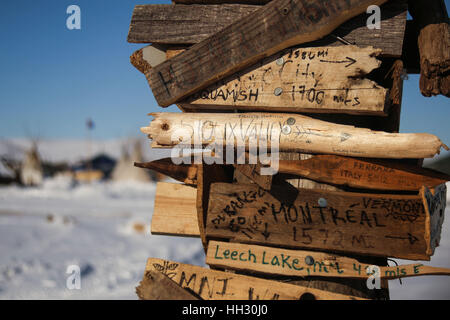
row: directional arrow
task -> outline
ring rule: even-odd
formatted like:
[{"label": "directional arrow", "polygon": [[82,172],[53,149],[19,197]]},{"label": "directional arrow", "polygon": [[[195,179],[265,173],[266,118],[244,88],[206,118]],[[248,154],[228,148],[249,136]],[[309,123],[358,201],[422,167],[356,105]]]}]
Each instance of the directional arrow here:
[{"label": "directional arrow", "polygon": [[265,229],[262,233],[262,234],[264,237],[266,241],[267,239],[270,235],[270,232],[268,232],[268,223],[265,223]]},{"label": "directional arrow", "polygon": [[344,67],[348,67],[353,64],[356,63],[356,60],[352,58],[348,57],[346,57],[346,60],[338,61],[324,60],[320,60],[320,62],[331,63],[349,63]]},{"label": "directional arrow", "polygon": [[386,238],[397,239],[405,240],[409,240],[409,241],[411,245],[418,241],[419,239],[413,235],[409,233],[407,237],[393,236],[385,236]]}]

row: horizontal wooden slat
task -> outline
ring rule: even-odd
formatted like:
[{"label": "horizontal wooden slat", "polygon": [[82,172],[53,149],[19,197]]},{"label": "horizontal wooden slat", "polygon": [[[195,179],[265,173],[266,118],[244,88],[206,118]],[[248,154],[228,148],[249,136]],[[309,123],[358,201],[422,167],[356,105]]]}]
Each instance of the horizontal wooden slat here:
[{"label": "horizontal wooden slat", "polygon": [[343,113],[365,115],[386,115],[389,109],[388,90],[374,82],[364,77],[380,66],[381,62],[375,58],[380,54],[381,50],[370,47],[361,48],[353,46],[328,47],[288,49],[276,55],[263,60],[258,65],[250,67],[204,89],[195,94],[179,104],[182,109],[199,111],[204,110],[232,110],[278,112]]},{"label": "horizontal wooden slat", "polygon": [[[312,276],[345,278],[366,279],[376,270],[366,270],[373,265],[362,263],[356,259],[333,254],[309,251],[293,250],[245,244],[213,241],[209,241],[206,263],[211,266],[250,272],[256,272],[270,275],[297,276],[301,277]],[[400,265],[393,267],[378,266],[379,274],[379,279],[391,279],[429,275],[450,275],[450,269],[428,266],[418,263],[416,264]]]},{"label": "horizontal wooden slat", "polygon": [[309,153],[320,153],[373,158],[424,158],[433,157],[442,148],[449,149],[435,135],[423,133],[390,133],[375,131],[327,122],[296,114],[266,113],[169,113],[152,113],[155,119],[151,122],[149,127],[144,127],[140,130],[154,140],[151,147],[159,147],[171,148],[181,143],[192,146],[219,143],[244,147],[251,147],[259,148],[269,142],[266,148],[270,148],[271,141],[277,141],[279,145],[279,151],[287,151]]},{"label": "horizontal wooden slat", "polygon": [[[270,193],[254,185],[215,183],[211,187],[206,227],[206,238],[229,239],[233,241],[261,244],[266,244],[289,247],[319,249],[378,256],[423,260],[429,260],[438,242],[443,219],[442,209],[445,205],[445,184],[440,191],[432,205],[420,196],[368,194],[301,189],[290,192],[285,188],[272,188]],[[420,194],[428,194],[425,188]]]},{"label": "horizontal wooden slat", "polygon": [[208,300],[301,300],[307,297],[316,300],[361,300],[361,298],[354,297],[312,288],[311,288],[254,277],[213,270],[187,264],[153,258],[149,258],[146,267],[146,271],[158,271],[164,274],[183,288],[187,288],[191,290],[203,299]]}]

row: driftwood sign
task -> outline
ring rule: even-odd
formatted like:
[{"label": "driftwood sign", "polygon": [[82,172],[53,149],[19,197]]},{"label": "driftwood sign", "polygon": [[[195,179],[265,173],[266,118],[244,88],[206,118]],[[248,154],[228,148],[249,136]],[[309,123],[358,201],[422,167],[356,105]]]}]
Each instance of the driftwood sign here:
[{"label": "driftwood sign", "polygon": [[380,5],[387,0],[334,0],[330,2],[325,2],[293,0],[273,0],[271,2],[195,45],[188,50],[156,66],[150,70],[148,79],[156,100],[160,106],[165,107],[177,102],[225,77],[253,64],[266,57],[291,46],[319,39],[327,35],[342,23],[366,11],[369,5]]},{"label": "driftwood sign", "polygon": [[[314,276],[347,278],[366,279],[375,272],[373,271],[369,264],[362,263],[355,259],[326,253],[285,249],[245,244],[210,241],[209,243],[206,261],[210,266],[275,275],[294,276]],[[450,269],[427,266],[419,263],[417,264],[399,265],[394,267],[378,266],[378,277],[381,279],[391,279],[429,275],[450,275]]]},{"label": "driftwood sign", "polygon": [[407,259],[429,260],[438,244],[438,238],[444,217],[433,219],[435,215],[439,216],[439,212],[433,212],[445,207],[445,185],[438,187],[441,196],[432,198],[437,200],[435,204],[423,200],[424,194],[428,194],[425,189],[420,190],[422,196],[367,194],[306,189],[301,189],[291,194],[285,189],[278,190],[274,185],[270,193],[255,185],[247,185],[216,183],[211,186],[205,236],[210,239],[227,239],[237,242],[241,242],[284,246],[296,248],[310,248]]},{"label": "driftwood sign", "polygon": [[164,274],[181,287],[189,289],[203,299],[208,300],[299,300],[309,298],[320,300],[360,300],[361,298],[354,297],[326,291],[285,283],[231,273],[213,270],[191,265],[176,262],[153,258],[149,258],[147,262],[146,271],[158,271]]},{"label": "driftwood sign", "polygon": [[259,64],[236,74],[196,93],[180,104],[181,109],[224,109],[297,112],[315,112],[367,114],[372,115],[386,115],[388,90],[374,82],[363,77],[380,66],[381,62],[375,58],[380,54],[382,50],[371,47],[362,48],[351,46],[305,48],[291,49],[273,57],[264,60]]},{"label": "driftwood sign", "polygon": [[152,113],[155,119],[151,122],[149,127],[144,127],[140,130],[149,136],[153,141],[152,147],[161,147],[170,148],[182,143],[188,146],[214,144],[241,146],[248,148],[251,140],[255,148],[278,146],[279,151],[287,151],[309,153],[321,153],[359,157],[380,158],[424,158],[433,157],[441,148],[449,149],[435,135],[423,133],[391,133],[381,132],[345,125],[341,125],[315,119],[305,116],[293,114],[251,113],[235,114],[205,113]]}]

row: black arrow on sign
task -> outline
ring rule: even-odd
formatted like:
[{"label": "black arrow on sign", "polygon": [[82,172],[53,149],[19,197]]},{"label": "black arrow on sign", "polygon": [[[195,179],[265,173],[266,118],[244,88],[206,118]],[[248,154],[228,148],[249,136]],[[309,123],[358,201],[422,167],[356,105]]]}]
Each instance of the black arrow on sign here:
[{"label": "black arrow on sign", "polygon": [[349,63],[344,67],[348,67],[353,64],[356,63],[356,60],[352,58],[348,57],[346,57],[346,60],[338,61],[324,60],[320,60],[320,62],[333,63]]},{"label": "black arrow on sign", "polygon": [[268,223],[265,223],[265,229],[262,233],[263,237],[264,235],[265,240],[267,240],[268,236],[269,238],[270,232],[268,232]]},{"label": "black arrow on sign", "polygon": [[397,239],[405,240],[409,240],[409,241],[411,245],[418,241],[419,239],[413,235],[409,233],[407,237],[393,236],[385,236],[386,238]]}]

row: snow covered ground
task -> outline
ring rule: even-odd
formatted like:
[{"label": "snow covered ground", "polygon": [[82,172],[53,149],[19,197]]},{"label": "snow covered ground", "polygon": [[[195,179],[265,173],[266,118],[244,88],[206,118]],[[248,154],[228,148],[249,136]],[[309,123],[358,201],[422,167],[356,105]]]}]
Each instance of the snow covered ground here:
[{"label": "snow covered ground", "polygon": [[[155,183],[98,183],[83,185],[73,185],[68,178],[56,178],[51,180],[46,180],[42,187],[25,189],[14,186],[0,188],[0,299],[136,299],[135,287],[142,278],[147,258],[154,257],[170,259],[204,266],[204,254],[199,239],[179,238],[150,235],[149,228],[153,207]],[[81,290],[66,289],[67,267],[75,264],[81,268]],[[145,224],[145,233],[139,233],[133,228],[134,224]]]},{"label": "snow covered ground", "polygon": [[[136,299],[135,288],[143,275],[146,259],[150,257],[164,258],[204,266],[204,255],[199,239],[181,238],[149,235],[149,227],[153,206],[155,186],[153,183],[97,183],[74,186],[68,178],[56,178],[46,181],[42,187],[25,189],[14,186],[0,188],[0,299]],[[450,299],[450,277],[442,276],[426,276],[422,277],[403,279],[403,286],[396,280],[390,281],[391,299]],[[437,266],[450,267],[450,218],[444,221],[442,242],[431,261],[424,263]],[[74,264],[81,267],[81,290],[66,289],[67,267]],[[145,233],[139,233],[132,226],[137,223],[146,225]],[[445,214],[450,214],[449,203]],[[409,261],[397,261],[402,264]]]}]

